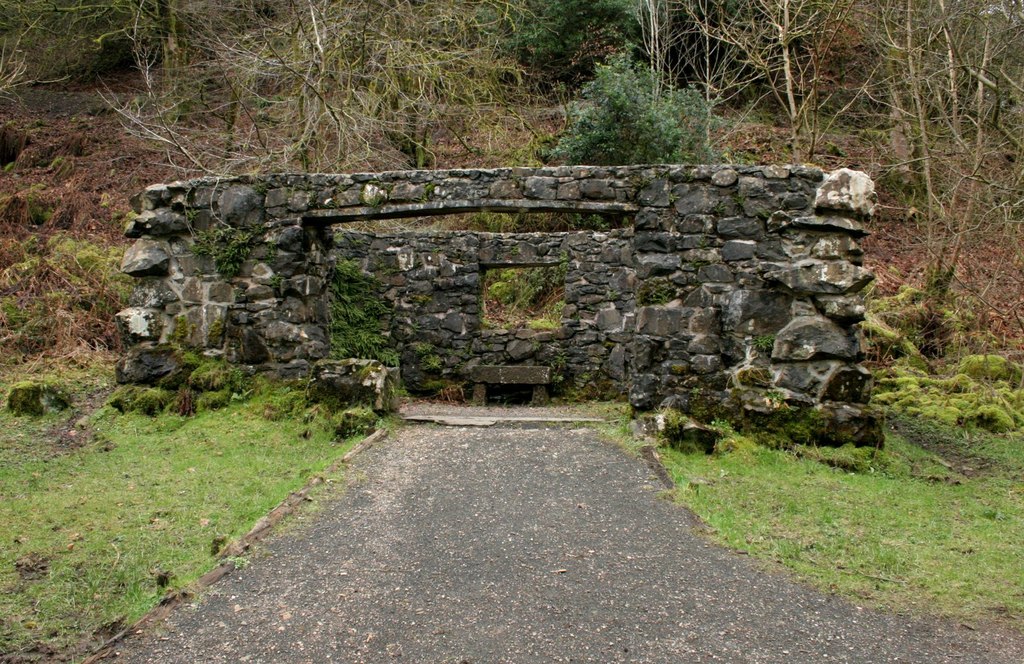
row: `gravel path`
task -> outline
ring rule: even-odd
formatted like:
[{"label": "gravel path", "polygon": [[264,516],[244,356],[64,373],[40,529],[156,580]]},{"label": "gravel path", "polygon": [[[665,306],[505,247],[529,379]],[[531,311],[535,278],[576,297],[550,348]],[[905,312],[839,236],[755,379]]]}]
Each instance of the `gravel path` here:
[{"label": "gravel path", "polygon": [[646,466],[587,429],[448,428],[408,425],[387,442],[359,457],[350,476],[358,478],[341,498],[325,506],[310,523],[273,539],[248,567],[219,582],[202,602],[178,608],[164,626],[119,644],[116,660],[130,662],[857,662],[1024,662],[1024,638],[966,630],[940,621],[917,621],[862,609],[765,571],[749,559],[709,544],[695,529],[690,513],[657,496],[661,488]]}]

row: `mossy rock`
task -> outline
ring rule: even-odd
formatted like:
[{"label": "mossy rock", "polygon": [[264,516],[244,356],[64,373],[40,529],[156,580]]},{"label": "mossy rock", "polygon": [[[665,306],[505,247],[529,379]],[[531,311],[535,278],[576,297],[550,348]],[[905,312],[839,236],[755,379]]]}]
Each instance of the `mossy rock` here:
[{"label": "mossy rock", "polygon": [[170,373],[156,381],[155,386],[170,390],[176,390],[186,386],[190,386],[189,380],[192,373],[195,369],[204,363],[203,357],[198,353],[191,351],[182,351],[177,348],[171,349],[178,367]]},{"label": "mossy rock", "polygon": [[796,408],[783,407],[770,412],[745,411],[743,421],[736,426],[758,443],[770,448],[783,449],[796,445],[807,445],[824,444],[833,445],[847,442],[834,440],[830,433],[827,419],[818,411],[808,408]]},{"label": "mossy rock", "polygon": [[306,391],[306,398],[311,403],[317,403],[332,411],[343,411],[354,405],[367,405],[377,412],[388,412],[397,409],[396,393],[398,376],[396,370],[391,370],[376,360],[346,359],[348,360],[321,360],[315,364]]},{"label": "mossy rock", "polygon": [[246,377],[239,367],[231,366],[221,360],[208,360],[201,361],[190,373],[187,380],[190,387],[203,392],[214,392],[224,390],[231,392],[241,392],[245,390],[246,384]]},{"label": "mossy rock", "polygon": [[902,331],[890,326],[878,316],[869,312],[860,324],[860,328],[867,342],[879,357],[894,358],[907,358],[918,368],[922,370],[928,370],[928,364],[921,352],[910,338]]},{"label": "mossy rock", "polygon": [[756,367],[753,366],[741,368],[735,373],[736,382],[741,385],[756,387],[770,387],[772,384],[772,376],[770,370],[765,367]]},{"label": "mossy rock", "polygon": [[[877,407],[852,404],[825,403],[814,406],[804,403],[790,403],[783,398],[775,399],[772,391],[734,388],[727,398],[715,398],[715,392],[699,389],[692,390],[670,408],[679,410],[682,418],[688,418],[725,436],[734,431],[762,446],[774,449],[788,449],[796,445],[821,445],[835,447],[850,443],[860,446],[878,447],[883,444],[882,413]],[[666,417],[665,428],[671,437],[676,424],[671,417]]]},{"label": "mossy rock", "polygon": [[895,295],[883,298],[874,298],[868,301],[868,307],[870,311],[882,313],[888,312],[901,311],[908,307],[918,305],[927,299],[927,294],[922,290],[913,287],[909,285],[903,285]]},{"label": "mossy rock", "polygon": [[713,452],[717,444],[722,437],[722,432],[714,428],[699,423],[676,410],[669,409],[658,415],[657,426],[661,439],[671,447],[687,454],[694,454],[698,453],[709,454]]},{"label": "mossy rock", "polygon": [[40,416],[47,413],[54,413],[65,409],[70,405],[68,399],[59,387],[49,382],[21,381],[12,386],[7,397],[7,408],[14,415]]},{"label": "mossy rock", "polygon": [[269,421],[278,421],[290,417],[297,416],[309,406],[303,389],[279,389],[271,393],[264,404],[262,414],[263,418]]},{"label": "mossy rock", "polygon": [[972,355],[964,357],[960,362],[958,368],[958,373],[966,375],[977,380],[1004,381],[1012,385],[1020,385],[1022,378],[1022,368],[1001,356],[992,354]]},{"label": "mossy rock", "polygon": [[332,416],[336,438],[345,439],[353,436],[371,433],[375,429],[378,417],[374,411],[365,407],[347,409]]},{"label": "mossy rock", "polygon": [[152,388],[135,385],[126,385],[116,389],[108,401],[109,405],[123,413],[135,412],[149,416],[155,416],[165,411],[171,403],[177,403],[177,392],[162,388]]},{"label": "mossy rock", "polygon": [[750,457],[754,455],[759,448],[758,444],[750,437],[735,432],[729,431],[716,443],[714,450],[715,455],[731,454]]},{"label": "mossy rock", "polygon": [[217,410],[225,407],[231,403],[233,396],[233,392],[229,389],[222,389],[220,390],[203,392],[198,395],[195,402],[196,410],[200,412],[207,411]]},{"label": "mossy rock", "polygon": [[1017,426],[1013,415],[1008,411],[995,405],[990,404],[978,407],[975,413],[974,421],[980,427],[996,433],[1006,433],[1014,430]]}]

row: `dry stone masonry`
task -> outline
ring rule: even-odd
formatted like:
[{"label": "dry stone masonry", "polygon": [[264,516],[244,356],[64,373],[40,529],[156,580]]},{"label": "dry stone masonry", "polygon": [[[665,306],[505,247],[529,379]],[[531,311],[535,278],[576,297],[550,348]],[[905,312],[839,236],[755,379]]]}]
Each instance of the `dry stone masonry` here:
[{"label": "dry stone masonry", "polygon": [[[398,358],[403,382],[413,391],[471,384],[476,366],[544,366],[556,387],[625,394],[640,411],[670,406],[696,415],[742,417],[744,413],[812,412],[824,425],[824,442],[879,443],[881,427],[867,406],[871,374],[858,364],[862,354],[857,325],[864,313],[860,292],[873,277],[862,265],[858,240],[874,203],[873,183],[865,174],[845,169],[826,174],[809,166],[716,166],[551,167],[332,175],[316,174],[193,180],[149,187],[133,200],[137,213],[125,232],[137,241],[125,254],[123,270],[138,279],[129,307],[117,315],[131,349],[117,367],[122,382],[152,382],[173,369],[175,353],[187,347],[258,371],[303,378],[330,353],[330,284],[338,261],[353,261],[380,286],[377,296],[388,305],[381,329]],[[625,229],[603,232],[486,234],[470,232],[362,233],[345,230],[345,222],[482,211],[562,211],[624,216],[632,220]],[[560,267],[565,269],[565,307],[559,328],[552,330],[495,330],[483,326],[480,288],[487,269]]]}]

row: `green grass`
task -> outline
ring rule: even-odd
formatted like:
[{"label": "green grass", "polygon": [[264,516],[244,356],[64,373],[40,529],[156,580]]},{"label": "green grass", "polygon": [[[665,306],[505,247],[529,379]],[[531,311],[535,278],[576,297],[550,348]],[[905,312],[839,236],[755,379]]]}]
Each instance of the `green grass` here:
[{"label": "green grass", "polygon": [[[154,418],[100,409],[88,425],[96,431],[86,444],[69,448],[54,435],[69,415],[19,419],[4,411],[0,416],[0,653],[10,654],[32,648],[42,652],[65,651],[98,630],[132,622],[154,605],[168,590],[188,584],[217,564],[212,549],[215,538],[232,540],[244,534],[259,517],[334,461],[349,447],[332,441],[333,430],[319,419],[288,418],[271,421],[263,417],[277,395],[270,391],[251,400],[188,418],[170,414]],[[168,587],[161,587],[160,576],[169,576]]]},{"label": "green grass", "polygon": [[[707,456],[662,449],[663,458],[677,485],[674,496],[697,513],[710,526],[713,538],[728,546],[780,563],[819,587],[878,606],[924,614],[940,614],[964,620],[1004,619],[1019,620],[1024,616],[1024,571],[1019,550],[1024,534],[1024,438],[975,434],[973,441],[947,431],[945,440],[927,440],[928,451],[895,434],[889,438],[887,451],[863,472],[849,473],[808,457],[817,455],[823,460],[834,459],[834,452],[772,450],[754,446],[738,446],[737,452]],[[911,432],[915,439],[927,430]]]}]

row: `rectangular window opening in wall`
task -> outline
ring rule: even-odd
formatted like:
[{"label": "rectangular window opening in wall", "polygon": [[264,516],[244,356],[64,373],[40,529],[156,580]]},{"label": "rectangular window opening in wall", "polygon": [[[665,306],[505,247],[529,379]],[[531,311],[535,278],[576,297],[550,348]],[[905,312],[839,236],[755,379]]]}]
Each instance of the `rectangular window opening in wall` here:
[{"label": "rectangular window opening in wall", "polygon": [[603,232],[632,226],[633,214],[586,211],[517,211],[509,212],[470,208],[459,212],[450,211],[442,214],[417,215],[412,213],[394,218],[352,221],[345,223],[345,230],[376,233],[459,231],[490,233],[547,233],[585,231]]},{"label": "rectangular window opening in wall", "polygon": [[481,305],[483,326],[490,329],[509,330],[525,329],[540,330],[553,330],[560,327],[565,301],[565,284],[567,261],[540,266],[492,267],[483,270],[481,278]]}]

